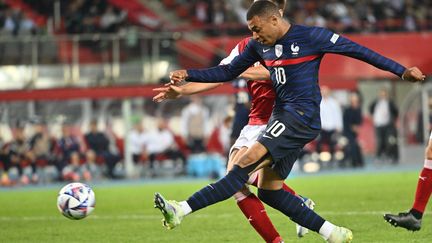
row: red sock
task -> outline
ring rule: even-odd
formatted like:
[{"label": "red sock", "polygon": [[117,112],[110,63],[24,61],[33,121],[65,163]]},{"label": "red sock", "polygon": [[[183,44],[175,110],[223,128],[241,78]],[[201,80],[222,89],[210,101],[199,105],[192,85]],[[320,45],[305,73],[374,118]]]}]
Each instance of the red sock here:
[{"label": "red sock", "polygon": [[[298,195],[297,196],[299,195],[291,188],[285,183],[284,183],[282,188],[283,190],[288,192],[294,195]],[[256,188],[257,186],[258,180],[259,176],[258,175],[251,185],[255,186]]]},{"label": "red sock", "polygon": [[423,213],[425,209],[432,192],[432,171],[431,169],[423,168],[420,174],[416,190],[415,200],[413,205],[413,209],[414,209],[422,213]]},{"label": "red sock", "polygon": [[274,227],[266,212],[263,204],[254,194],[250,194],[249,196],[237,203],[237,204],[250,223],[266,242],[280,242],[281,238],[279,234]]},{"label": "red sock", "polygon": [[294,195],[297,195],[297,193],[291,188],[286,184],[284,182],[282,189],[283,187],[283,190],[288,192]]}]

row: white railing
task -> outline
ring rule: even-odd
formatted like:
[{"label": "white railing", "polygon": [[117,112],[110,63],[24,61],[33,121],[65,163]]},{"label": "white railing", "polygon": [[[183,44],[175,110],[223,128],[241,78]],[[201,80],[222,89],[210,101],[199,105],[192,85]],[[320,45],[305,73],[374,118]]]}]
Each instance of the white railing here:
[{"label": "white railing", "polygon": [[177,53],[175,42],[175,37],[178,33],[159,33],[140,32],[128,30],[125,34],[92,34],[36,36],[22,36],[0,35],[0,50],[3,54],[0,58],[0,90],[14,89],[60,87],[69,86],[91,86],[121,84],[155,83],[165,76],[169,68],[175,68]]}]

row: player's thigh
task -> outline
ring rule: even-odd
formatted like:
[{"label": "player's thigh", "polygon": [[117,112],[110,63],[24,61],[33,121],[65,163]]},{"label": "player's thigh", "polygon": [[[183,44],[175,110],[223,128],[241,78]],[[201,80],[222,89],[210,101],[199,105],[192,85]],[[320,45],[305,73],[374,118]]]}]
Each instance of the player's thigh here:
[{"label": "player's thigh", "polygon": [[278,190],[282,188],[284,181],[277,173],[268,166],[266,166],[259,171],[258,188],[262,189],[271,190]]},{"label": "player's thigh", "polygon": [[247,147],[242,147],[238,149],[233,149],[229,157],[228,164],[227,162],[227,167],[226,171],[229,172],[233,167],[236,161],[238,161],[243,154],[247,151]]},{"label": "player's thigh", "polygon": [[246,152],[242,155],[241,155],[239,159],[234,162],[234,164],[238,165],[243,168],[256,163],[262,158],[267,155],[268,151],[266,147],[260,143],[259,142],[255,142],[250,148],[248,148]]}]

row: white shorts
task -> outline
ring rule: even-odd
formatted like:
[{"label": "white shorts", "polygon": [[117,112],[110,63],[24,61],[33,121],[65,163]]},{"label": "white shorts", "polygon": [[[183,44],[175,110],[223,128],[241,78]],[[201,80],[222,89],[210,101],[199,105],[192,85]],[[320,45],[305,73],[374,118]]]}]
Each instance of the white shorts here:
[{"label": "white shorts", "polygon": [[242,147],[246,147],[248,148],[252,146],[257,140],[259,136],[265,129],[267,125],[246,125],[241,131],[240,135],[239,136],[232,147],[231,146],[229,154],[231,155],[232,151],[236,149],[240,149]]}]

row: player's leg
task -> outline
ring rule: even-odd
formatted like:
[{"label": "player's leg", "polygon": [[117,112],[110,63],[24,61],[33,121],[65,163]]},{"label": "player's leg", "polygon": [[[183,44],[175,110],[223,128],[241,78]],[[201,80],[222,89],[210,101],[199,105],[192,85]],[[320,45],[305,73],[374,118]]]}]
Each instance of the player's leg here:
[{"label": "player's leg", "polygon": [[273,160],[271,167],[265,167],[260,177],[258,187],[258,195],[261,200],[269,205],[285,214],[297,223],[314,231],[319,232],[328,242],[350,242],[352,239],[352,233],[350,230],[332,225],[306,206],[301,199],[281,189],[284,179],[287,178],[295,162],[298,158],[304,145],[313,140],[319,132],[319,130],[307,126],[289,113],[283,110],[278,110],[273,112],[272,118],[269,123],[269,127],[265,132],[258,140],[257,144],[259,144],[267,149]]},{"label": "player's leg", "polygon": [[[285,183],[283,183],[282,188],[285,191],[297,196],[298,197],[303,200],[304,204],[308,207],[313,210],[315,206],[315,202],[311,199],[300,195],[298,194],[291,188]],[[257,171],[251,175],[247,183],[256,187],[258,186],[258,183],[260,171]],[[299,238],[303,237],[308,233],[308,229],[298,224],[296,224],[296,233]]]},{"label": "player's leg", "polygon": [[305,206],[305,205],[301,199],[283,190],[282,189],[283,179],[273,170],[269,167],[264,167],[260,173],[258,195],[261,200],[270,206],[278,210],[295,222],[314,231],[319,233],[323,238],[329,242],[351,242],[353,236],[351,231],[345,228],[336,226],[324,219],[312,210]]},{"label": "player's leg", "polygon": [[155,207],[160,209],[165,219],[164,224],[167,228],[171,229],[177,226],[182,221],[183,217],[198,210],[229,198],[241,189],[247,181],[250,173],[260,166],[261,160],[268,152],[266,148],[258,143],[256,143],[241,156],[239,161],[234,165],[232,170],[220,180],[205,187],[195,193],[186,201],[179,202],[165,200],[159,193],[155,193]]},{"label": "player's leg", "polygon": [[414,231],[420,230],[422,217],[432,192],[432,135],[426,148],[424,166],[420,174],[416,190],[415,199],[412,207],[409,212],[402,212],[397,215],[387,214],[384,215],[384,219],[388,222],[394,226],[398,226]]},{"label": "player's leg", "polygon": [[415,200],[411,211],[416,218],[421,219],[431,195],[432,191],[432,140],[429,140],[429,142],[425,152],[425,157],[424,166],[420,174],[416,191]]},{"label": "player's leg", "polygon": [[[230,157],[227,168],[227,171],[230,171],[235,162],[246,152],[247,148],[252,146],[256,141],[261,133],[266,129],[266,125],[246,125],[242,130],[231,149]],[[254,194],[250,194],[248,187],[246,187],[235,194],[234,197],[237,201],[239,206],[243,212],[251,211],[259,214],[258,215],[251,217],[256,220],[249,221],[252,224],[256,224],[258,221],[258,226],[263,225],[262,230],[266,231],[268,223],[265,222],[268,220],[257,218],[261,215],[268,217],[261,202]],[[249,176],[248,184],[253,185],[256,187],[259,175],[259,170]],[[296,224],[296,231],[298,236],[302,237],[308,233],[308,229]],[[308,207],[313,208],[315,204],[312,200],[302,197]],[[283,185],[283,189],[293,194],[298,196],[294,190],[289,187],[284,183]],[[256,202],[255,204],[261,208],[261,210],[253,210],[252,205]],[[250,215],[249,216],[245,214],[247,218],[251,218]],[[255,201],[250,203],[247,201]],[[266,242],[270,242],[267,239]],[[245,198],[247,200],[242,200]],[[270,224],[271,228],[273,226]]]},{"label": "player's leg", "polygon": [[[263,203],[259,200],[257,196],[250,191],[246,185],[241,190],[234,194],[233,196],[237,203],[237,205],[248,220],[257,233],[267,242],[281,242],[282,239],[269,218],[265,210]],[[238,149],[232,149],[229,160],[227,166],[227,173],[231,170],[234,165],[234,161],[238,160],[240,156],[244,154],[248,148],[243,147]]]}]

